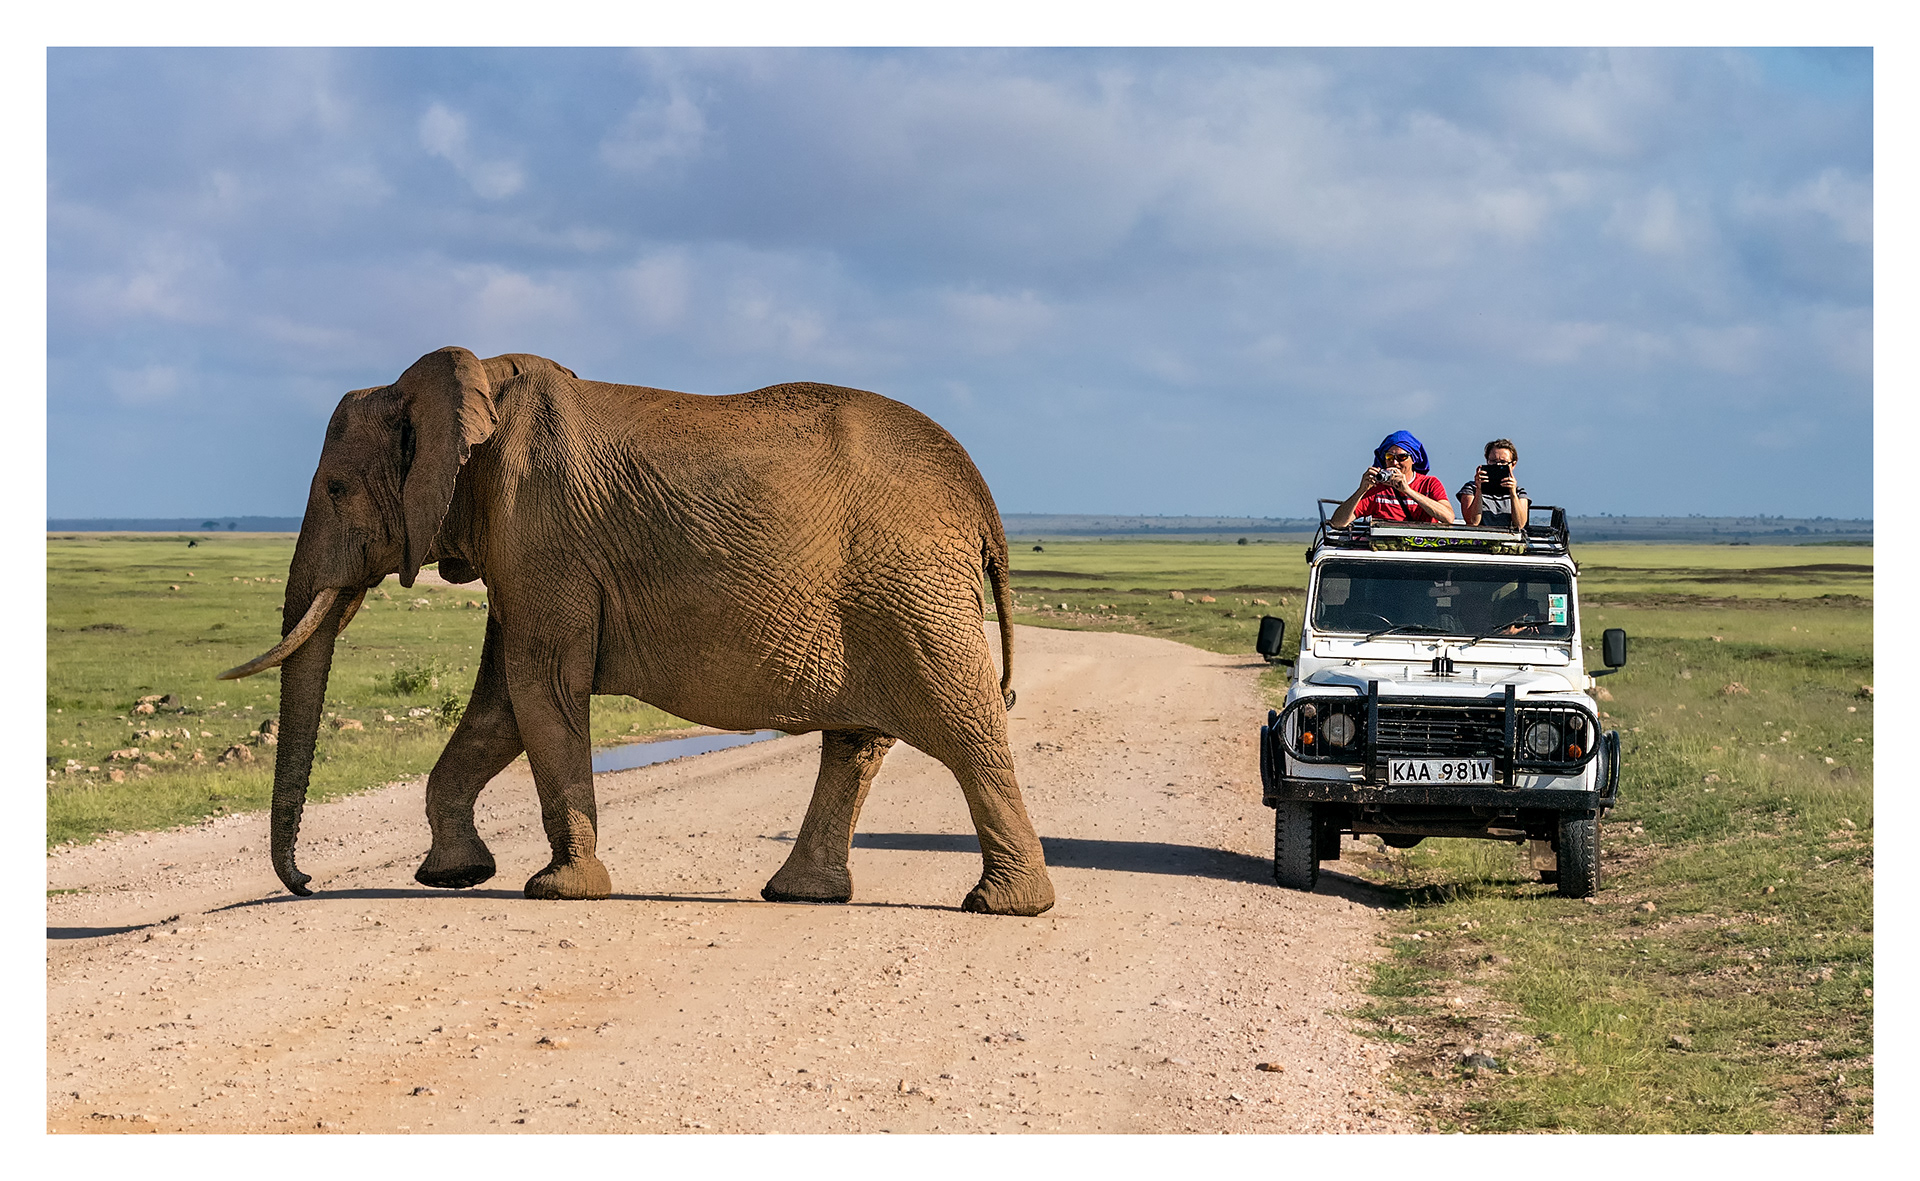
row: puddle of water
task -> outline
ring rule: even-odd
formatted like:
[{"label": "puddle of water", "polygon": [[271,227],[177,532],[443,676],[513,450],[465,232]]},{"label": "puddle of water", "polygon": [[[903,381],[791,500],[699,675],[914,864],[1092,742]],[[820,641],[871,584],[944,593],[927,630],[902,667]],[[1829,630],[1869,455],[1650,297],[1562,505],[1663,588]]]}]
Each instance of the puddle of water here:
[{"label": "puddle of water", "polygon": [[636,743],[595,751],[591,768],[595,774],[643,767],[680,758],[758,742],[782,736],[782,731],[768,729],[745,733],[723,733],[698,735],[682,738]]}]

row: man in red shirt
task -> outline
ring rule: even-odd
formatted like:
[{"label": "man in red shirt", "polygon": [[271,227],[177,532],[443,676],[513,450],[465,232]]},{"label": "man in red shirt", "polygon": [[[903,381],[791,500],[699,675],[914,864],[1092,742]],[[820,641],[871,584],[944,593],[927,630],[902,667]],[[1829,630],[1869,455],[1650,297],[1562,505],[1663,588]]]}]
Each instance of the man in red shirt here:
[{"label": "man in red shirt", "polygon": [[1328,524],[1343,529],[1357,516],[1366,516],[1378,521],[1454,524],[1455,517],[1445,485],[1429,473],[1424,447],[1407,431],[1397,431],[1385,438],[1374,453],[1375,464],[1364,473],[1359,486],[1334,512]]}]

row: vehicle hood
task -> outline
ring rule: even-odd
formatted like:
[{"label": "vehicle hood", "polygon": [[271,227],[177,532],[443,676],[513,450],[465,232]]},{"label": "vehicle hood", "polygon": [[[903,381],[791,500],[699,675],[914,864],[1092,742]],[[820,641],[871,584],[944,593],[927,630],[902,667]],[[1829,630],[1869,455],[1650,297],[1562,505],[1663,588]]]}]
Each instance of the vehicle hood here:
[{"label": "vehicle hood", "polygon": [[1452,676],[1435,675],[1428,665],[1408,662],[1367,661],[1319,667],[1294,684],[1293,697],[1318,689],[1342,689],[1365,694],[1371,681],[1378,681],[1382,696],[1454,697],[1480,699],[1503,693],[1506,685],[1513,684],[1517,698],[1585,693],[1589,677],[1579,667],[1545,668],[1460,665]]}]

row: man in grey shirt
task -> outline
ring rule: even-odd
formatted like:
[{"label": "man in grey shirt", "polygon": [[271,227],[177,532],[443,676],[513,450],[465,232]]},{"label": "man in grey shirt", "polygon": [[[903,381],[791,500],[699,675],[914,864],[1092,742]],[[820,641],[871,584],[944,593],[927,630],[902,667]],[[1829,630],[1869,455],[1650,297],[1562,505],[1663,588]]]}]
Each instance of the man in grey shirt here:
[{"label": "man in grey shirt", "polygon": [[[1482,453],[1487,463],[1476,469],[1473,480],[1462,486],[1456,495],[1462,506],[1462,520],[1469,526],[1524,529],[1528,519],[1529,500],[1525,489],[1517,485],[1514,467],[1517,461],[1517,450],[1511,440],[1502,438],[1487,443]],[[1487,465],[1504,466],[1505,476],[1497,480],[1491,479]]]}]

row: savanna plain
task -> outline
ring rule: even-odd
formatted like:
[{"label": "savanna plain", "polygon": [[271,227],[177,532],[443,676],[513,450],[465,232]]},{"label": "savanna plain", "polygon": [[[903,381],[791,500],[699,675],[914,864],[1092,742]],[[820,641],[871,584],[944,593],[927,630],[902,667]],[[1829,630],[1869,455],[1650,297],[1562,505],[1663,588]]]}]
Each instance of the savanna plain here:
[{"label": "savanna plain", "polygon": [[[888,757],[854,838],[855,902],[838,908],[764,903],[757,891],[784,857],[812,784],[819,738],[797,735],[596,777],[615,897],[594,903],[529,902],[517,886],[545,857],[524,759],[482,795],[480,823],[502,873],[473,891],[428,891],[410,878],[427,845],[421,782],[462,707],[485,619],[485,587],[387,582],[340,639],[303,839],[316,896],[286,896],[265,861],[278,674],[214,681],[275,639],[291,536],[73,535],[48,537],[48,1122],[55,1131],[1223,1132],[1364,1131],[1846,1132],[1872,1130],[1872,549],[1858,546],[1577,546],[1586,632],[1619,625],[1633,636],[1628,668],[1604,681],[1603,709],[1626,740],[1620,806],[1602,822],[1602,892],[1588,902],[1559,898],[1511,844],[1431,840],[1406,851],[1351,837],[1310,896],[1270,885],[1271,812],[1260,805],[1254,740],[1284,676],[1250,655],[1259,615],[1281,615],[1297,636],[1305,572],[1300,539],[1015,539],[1015,761],[1061,900],[1034,920],[966,915],[956,907],[980,864],[963,800],[945,768],[903,746]],[[596,746],[679,738],[697,730],[626,698],[594,699]]]}]

